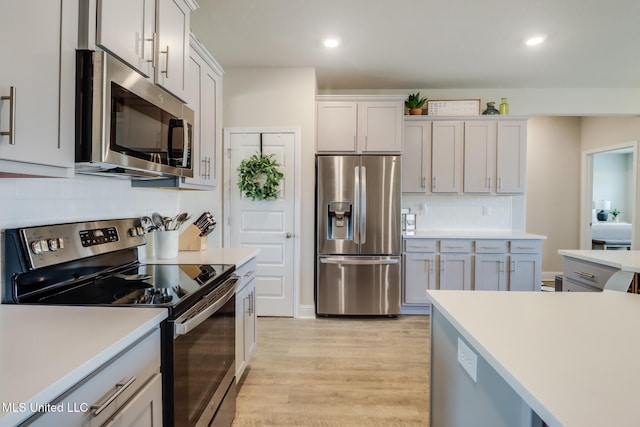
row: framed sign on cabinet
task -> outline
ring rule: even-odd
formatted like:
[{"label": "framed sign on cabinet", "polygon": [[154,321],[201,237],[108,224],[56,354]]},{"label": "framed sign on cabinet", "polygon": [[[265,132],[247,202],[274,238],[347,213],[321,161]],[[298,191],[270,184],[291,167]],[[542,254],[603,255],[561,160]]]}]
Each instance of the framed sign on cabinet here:
[{"label": "framed sign on cabinet", "polygon": [[458,99],[454,100],[427,100],[427,115],[436,116],[469,116],[480,115],[480,99]]}]

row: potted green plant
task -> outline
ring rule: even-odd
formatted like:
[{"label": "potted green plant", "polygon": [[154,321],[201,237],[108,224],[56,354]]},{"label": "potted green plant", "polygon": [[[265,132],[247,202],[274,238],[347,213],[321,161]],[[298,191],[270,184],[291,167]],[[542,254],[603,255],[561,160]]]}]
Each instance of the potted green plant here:
[{"label": "potted green plant", "polygon": [[612,214],[614,222],[615,221],[619,221],[618,215],[619,216],[621,213],[621,211],[616,208],[615,208],[610,211],[611,215]]},{"label": "potted green plant", "polygon": [[407,107],[410,115],[422,115],[422,108],[427,100],[427,97],[420,97],[420,93],[419,92],[409,95],[405,102],[405,107]]}]

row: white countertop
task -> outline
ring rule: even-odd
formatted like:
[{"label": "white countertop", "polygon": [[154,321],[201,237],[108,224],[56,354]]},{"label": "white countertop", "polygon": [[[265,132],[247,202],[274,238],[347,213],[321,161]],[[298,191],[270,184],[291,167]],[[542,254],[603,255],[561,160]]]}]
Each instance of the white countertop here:
[{"label": "white countertop", "polygon": [[408,232],[403,232],[403,238],[407,239],[416,238],[450,239],[489,239],[512,240],[528,239],[535,240],[546,240],[547,236],[533,234],[523,232],[501,231],[478,230],[474,231],[441,230],[425,231],[418,230],[412,234]]},{"label": "white countertop", "polygon": [[143,263],[154,264],[173,264],[177,263],[188,264],[234,264],[239,267],[254,257],[258,255],[260,249],[250,248],[209,248],[202,251],[179,251],[177,258],[167,259],[147,258],[139,260]]},{"label": "white countertop", "polygon": [[[167,310],[160,308],[38,306],[1,304],[0,309],[0,426],[14,426],[30,416],[29,403],[48,403],[150,331],[167,317]],[[1,404],[25,404],[26,411],[4,412]]]},{"label": "white countertop", "polygon": [[560,250],[557,252],[561,255],[595,263],[601,264],[620,269],[624,271],[635,272],[640,272],[640,251],[636,250]]},{"label": "white countertop", "polygon": [[638,406],[637,391],[640,384],[640,370],[637,365],[640,349],[640,330],[634,326],[640,322],[640,295],[611,291],[599,293],[583,292],[535,292],[500,292],[426,291],[433,304],[476,350],[550,427],[559,426],[571,427],[610,426],[622,427],[638,425]]}]

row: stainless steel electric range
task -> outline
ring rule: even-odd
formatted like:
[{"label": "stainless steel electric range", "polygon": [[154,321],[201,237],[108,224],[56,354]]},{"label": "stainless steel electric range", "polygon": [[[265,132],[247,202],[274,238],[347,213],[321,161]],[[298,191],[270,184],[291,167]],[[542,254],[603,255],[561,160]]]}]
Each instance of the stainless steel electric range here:
[{"label": "stainless steel electric range", "polygon": [[235,414],[235,290],[237,279],[234,265],[164,264],[143,264],[138,261],[138,247],[145,244],[145,231],[137,218],[47,225],[6,230],[4,251],[5,271],[5,285],[3,303],[159,307],[167,307],[170,315],[162,327],[163,418],[165,426],[230,426]]}]

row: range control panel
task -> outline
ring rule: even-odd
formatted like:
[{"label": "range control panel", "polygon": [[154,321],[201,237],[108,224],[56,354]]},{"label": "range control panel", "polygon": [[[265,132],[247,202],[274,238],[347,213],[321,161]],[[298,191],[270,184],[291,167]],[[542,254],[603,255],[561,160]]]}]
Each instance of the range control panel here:
[{"label": "range control panel", "polygon": [[118,230],[114,227],[106,227],[108,228],[86,230],[82,230],[79,232],[80,238],[81,243],[83,247],[87,247],[101,244],[109,242],[116,242],[119,240],[118,235]]},{"label": "range control panel", "polygon": [[31,268],[37,268],[75,260],[103,253],[140,246],[146,244],[145,234],[138,218],[73,223],[25,228],[19,230],[23,244],[27,250]]}]

